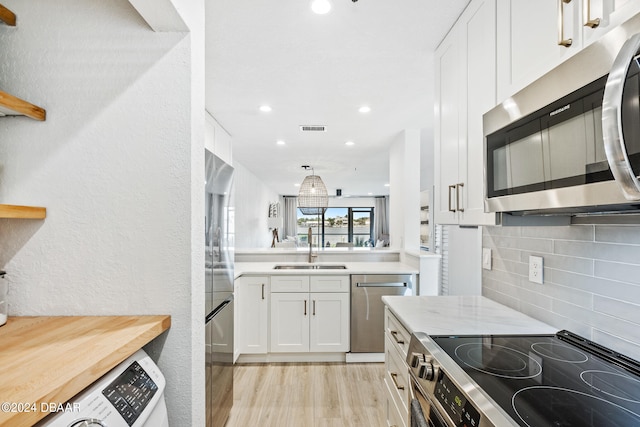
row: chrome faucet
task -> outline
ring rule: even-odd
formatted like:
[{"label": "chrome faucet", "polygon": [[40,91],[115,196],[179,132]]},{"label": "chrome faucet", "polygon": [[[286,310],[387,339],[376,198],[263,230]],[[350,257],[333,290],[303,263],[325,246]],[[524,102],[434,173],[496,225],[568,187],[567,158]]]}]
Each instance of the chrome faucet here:
[{"label": "chrome faucet", "polygon": [[309,263],[313,263],[314,258],[318,257],[317,256],[317,254],[313,254],[312,251],[312,229],[310,226],[308,229],[309,255],[308,261]]}]

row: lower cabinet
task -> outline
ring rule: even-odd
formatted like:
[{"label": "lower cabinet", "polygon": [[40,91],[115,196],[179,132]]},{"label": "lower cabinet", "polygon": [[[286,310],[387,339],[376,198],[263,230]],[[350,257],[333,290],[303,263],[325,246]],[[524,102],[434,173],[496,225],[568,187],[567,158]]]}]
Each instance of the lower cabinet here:
[{"label": "lower cabinet", "polygon": [[410,336],[409,332],[393,314],[385,306],[385,376],[384,378],[386,395],[385,404],[387,415],[387,426],[405,427],[410,426],[409,411],[409,393],[410,381],[408,367],[406,360]]},{"label": "lower cabinet", "polygon": [[316,352],[349,352],[349,280],[348,276],[271,276],[270,352],[277,353]]},{"label": "lower cabinet", "polygon": [[236,280],[235,286],[236,298],[236,308],[238,323],[236,338],[238,341],[238,351],[242,354],[263,354],[268,352],[268,313],[269,305],[270,285],[269,276],[242,276]]}]

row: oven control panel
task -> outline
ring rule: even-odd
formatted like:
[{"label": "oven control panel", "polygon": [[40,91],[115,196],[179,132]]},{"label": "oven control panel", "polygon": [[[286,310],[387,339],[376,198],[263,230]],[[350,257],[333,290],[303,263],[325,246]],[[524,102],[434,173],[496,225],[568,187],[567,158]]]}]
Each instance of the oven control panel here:
[{"label": "oven control panel", "polygon": [[434,391],[434,395],[454,423],[456,427],[478,427],[480,424],[480,414],[472,405],[447,376],[446,374],[441,373],[437,381]]}]

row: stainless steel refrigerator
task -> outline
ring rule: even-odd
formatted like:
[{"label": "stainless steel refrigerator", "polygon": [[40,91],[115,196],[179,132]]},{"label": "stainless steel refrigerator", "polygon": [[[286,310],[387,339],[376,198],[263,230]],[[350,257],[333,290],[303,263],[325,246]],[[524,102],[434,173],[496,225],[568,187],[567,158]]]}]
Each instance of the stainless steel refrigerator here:
[{"label": "stainless steel refrigerator", "polygon": [[234,169],[205,148],[205,275],[206,279],[205,288],[206,313],[205,318],[206,348],[206,427],[224,427],[233,403],[234,321],[234,211],[230,199]]}]

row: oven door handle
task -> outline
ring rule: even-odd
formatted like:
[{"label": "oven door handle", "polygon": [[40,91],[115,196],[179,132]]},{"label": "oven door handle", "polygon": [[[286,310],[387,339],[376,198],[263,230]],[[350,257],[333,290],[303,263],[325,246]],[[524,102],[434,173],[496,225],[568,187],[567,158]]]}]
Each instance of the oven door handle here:
[{"label": "oven door handle", "polygon": [[604,146],[607,159],[611,170],[616,181],[621,188],[626,200],[640,200],[640,182],[636,176],[629,160],[622,130],[622,100],[626,78],[631,62],[635,59],[640,48],[640,34],[636,34],[627,40],[623,45],[613,64],[607,80],[603,96],[602,113],[602,125]]}]

